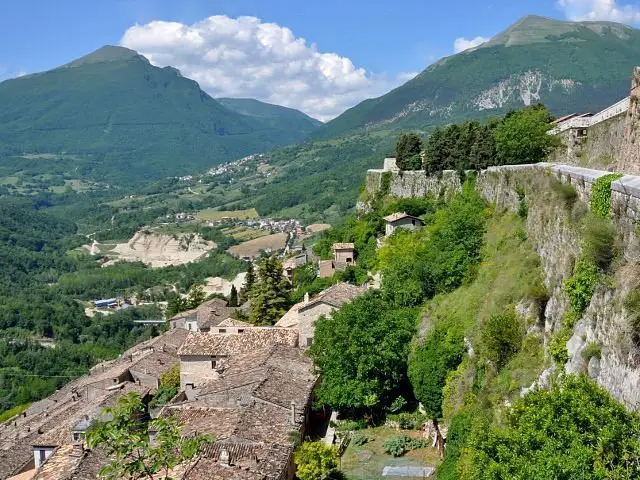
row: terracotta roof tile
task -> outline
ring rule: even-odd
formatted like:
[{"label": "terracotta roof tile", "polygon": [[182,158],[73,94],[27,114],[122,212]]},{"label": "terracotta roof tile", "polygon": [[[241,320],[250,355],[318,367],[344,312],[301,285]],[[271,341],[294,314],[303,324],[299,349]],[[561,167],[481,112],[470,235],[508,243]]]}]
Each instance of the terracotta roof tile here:
[{"label": "terracotta roof tile", "polygon": [[366,289],[346,283],[339,283],[330,287],[312,299],[306,304],[301,306],[298,311],[302,312],[319,303],[325,303],[337,308],[366,292]]},{"label": "terracotta roof tile", "polygon": [[191,333],[187,338],[179,351],[179,355],[215,355],[228,356],[258,349],[275,344],[282,344],[296,347],[298,339],[298,334],[297,330],[272,327],[253,327],[247,329],[241,334],[225,334]]}]

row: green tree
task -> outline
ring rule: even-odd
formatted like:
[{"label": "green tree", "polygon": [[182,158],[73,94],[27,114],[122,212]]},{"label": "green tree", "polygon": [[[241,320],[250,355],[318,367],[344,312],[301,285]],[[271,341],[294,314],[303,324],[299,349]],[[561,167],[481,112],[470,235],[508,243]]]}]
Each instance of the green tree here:
[{"label": "green tree", "polygon": [[232,286],[229,298],[228,305],[230,307],[238,307],[238,293],[234,284]]},{"label": "green tree", "polygon": [[171,318],[179,313],[188,309],[187,301],[180,296],[179,294],[175,294],[169,299],[167,308],[166,313],[167,318]]},{"label": "green tree", "polygon": [[443,453],[444,441],[440,433],[438,421],[442,416],[443,391],[448,373],[458,367],[462,360],[465,353],[465,347],[462,333],[458,329],[443,325],[437,325],[431,333],[429,333],[423,344],[414,351],[409,359],[408,374],[416,399],[421,402],[427,415],[432,419],[436,433],[439,451]]},{"label": "green tree", "polygon": [[396,160],[398,168],[402,170],[420,170],[422,167],[422,160],[421,156],[422,146],[422,141],[419,136],[413,133],[402,133],[399,137],[396,144]]},{"label": "green tree", "polygon": [[263,259],[260,263],[258,269],[258,279],[251,291],[251,305],[250,316],[251,322],[257,325],[273,325],[288,309],[290,302],[289,296],[290,290],[290,284],[284,276],[281,261],[275,256]]},{"label": "green tree", "polygon": [[294,454],[294,459],[297,467],[296,476],[301,480],[321,480],[326,479],[329,474],[336,469],[338,462],[338,453],[336,447],[327,445],[321,441],[304,442],[297,448]]},{"label": "green tree", "polygon": [[505,116],[504,120],[496,127],[493,133],[496,143],[497,160],[499,164],[514,164],[535,163],[545,160],[548,155],[558,145],[559,139],[555,136],[547,134],[553,117],[543,105],[535,105],[520,110],[511,112]]},{"label": "green tree", "polygon": [[628,411],[623,405],[615,401],[608,392],[584,376],[569,376],[549,389],[534,391],[515,403],[508,416],[507,424],[490,426],[481,423],[474,427],[469,439],[466,450],[469,457],[463,462],[468,470],[459,477],[475,480],[516,479],[540,480],[555,479],[579,479],[583,480],[626,479],[640,478],[640,418],[637,413]]},{"label": "green tree", "polygon": [[255,284],[256,279],[254,266],[252,262],[249,262],[248,265],[245,279],[245,283],[240,293],[240,302],[245,303],[250,297],[252,291]]},{"label": "green tree", "polygon": [[369,292],[344,305],[329,319],[322,317],[316,323],[314,342],[309,351],[321,375],[322,381],[317,392],[318,403],[329,405],[335,409],[383,409],[397,398],[406,382],[407,359],[411,337],[415,331],[415,311],[408,309],[398,309],[385,302],[377,292]]},{"label": "green tree", "polygon": [[502,368],[521,347],[524,334],[524,329],[521,321],[512,311],[501,315],[492,315],[485,321],[482,327],[481,343],[485,356],[492,361],[498,370]]},{"label": "green tree", "polygon": [[[181,436],[179,427],[174,418],[159,418],[146,422],[145,407],[138,393],[132,393],[120,398],[115,408],[106,408],[102,417],[111,419],[97,424],[87,432],[87,443],[90,448],[101,448],[112,461],[99,471],[100,478],[109,479],[119,479],[123,478],[138,479],[146,478],[153,479],[162,478],[169,479],[170,470],[179,464],[192,460],[202,445],[213,440],[210,436],[198,435],[187,438]],[[149,432],[155,432],[155,440],[151,440]]]},{"label": "green tree", "polygon": [[202,285],[193,285],[189,292],[186,303],[188,309],[196,308],[205,301],[206,295],[204,289]]}]

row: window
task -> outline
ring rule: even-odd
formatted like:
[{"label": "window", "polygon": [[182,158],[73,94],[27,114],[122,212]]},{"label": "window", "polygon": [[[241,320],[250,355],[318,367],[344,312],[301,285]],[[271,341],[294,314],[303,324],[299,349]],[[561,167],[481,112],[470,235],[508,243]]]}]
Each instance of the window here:
[{"label": "window", "polygon": [[415,219],[412,219],[412,225],[415,226],[416,224]]},{"label": "window", "polygon": [[194,389],[194,383],[190,382],[186,382],[185,384],[185,388],[188,389]]},{"label": "window", "polygon": [[219,333],[226,333],[226,329],[222,328],[220,328],[219,331]]},{"label": "window", "polygon": [[187,326],[188,330],[191,330],[191,323],[187,323]]},{"label": "window", "polygon": [[214,369],[215,369],[217,365],[217,361],[216,360],[212,360],[211,363],[211,368]]},{"label": "window", "polygon": [[244,329],[238,329],[238,333],[241,334],[239,333],[244,333]]},{"label": "window", "polygon": [[75,431],[77,432],[73,432],[73,439],[76,443],[78,441],[82,438],[82,432],[81,432]]},{"label": "window", "polygon": [[40,464],[44,463],[46,459],[46,450],[42,449],[39,449],[38,452],[38,459]]},{"label": "window", "polygon": [[313,343],[313,339],[312,337],[308,337],[306,340],[306,346],[310,347]]}]

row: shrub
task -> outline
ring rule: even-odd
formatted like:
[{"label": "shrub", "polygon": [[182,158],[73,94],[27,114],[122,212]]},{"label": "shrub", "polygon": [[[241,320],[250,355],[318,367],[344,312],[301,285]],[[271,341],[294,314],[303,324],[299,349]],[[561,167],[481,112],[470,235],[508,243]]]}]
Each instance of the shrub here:
[{"label": "shrub", "polygon": [[424,422],[428,420],[428,417],[418,412],[412,413],[407,412],[403,412],[395,415],[387,415],[387,422],[397,422],[400,429],[405,430],[417,430],[421,428]]},{"label": "shrub", "polygon": [[636,345],[640,345],[640,290],[633,290],[626,297],[623,304],[628,313],[628,323],[632,330],[632,339]]},{"label": "shrub", "polygon": [[506,313],[501,315],[493,315],[484,323],[482,331],[482,343],[484,347],[486,357],[494,363],[498,369],[502,368],[509,360],[521,347],[524,332],[521,320],[513,313]]},{"label": "shrub", "polygon": [[588,362],[591,358],[595,357],[599,359],[601,358],[601,346],[600,346],[594,342],[589,342],[585,348],[582,352],[582,357],[583,355],[584,360]]},{"label": "shrub", "polygon": [[388,454],[394,457],[399,457],[404,455],[407,451],[407,445],[411,438],[407,436],[397,436],[383,442],[383,450]]},{"label": "shrub", "polygon": [[395,457],[403,456],[406,452],[421,448],[426,448],[428,445],[424,439],[420,438],[415,439],[405,435],[393,437],[390,439],[383,442],[383,449],[386,453]]},{"label": "shrub", "polygon": [[571,209],[577,200],[578,196],[576,189],[570,184],[566,184],[556,179],[551,179],[550,184],[552,191],[556,193],[560,198],[564,204],[567,209]]},{"label": "shrub", "polygon": [[392,402],[389,408],[389,411],[393,412],[397,412],[403,409],[407,402],[406,401],[403,396],[399,396]]},{"label": "shrub", "polygon": [[358,420],[342,420],[332,424],[333,427],[338,431],[344,432],[349,431],[354,431],[363,429],[367,427],[367,423],[363,418]]},{"label": "shrub", "polygon": [[584,242],[584,249],[585,255],[597,265],[601,269],[606,269],[611,263],[615,256],[614,240],[616,231],[610,221],[599,217],[590,216],[585,223]]},{"label": "shrub", "polygon": [[622,174],[609,174],[598,178],[593,184],[591,190],[591,210],[593,214],[601,218],[608,219],[611,213],[611,183],[616,180],[622,177]]},{"label": "shrub", "polygon": [[589,304],[597,283],[598,270],[596,265],[582,256],[576,263],[573,276],[564,281],[564,289],[569,298],[570,304],[573,311],[577,313],[583,313]]},{"label": "shrub", "polygon": [[352,436],[351,441],[354,445],[359,446],[365,445],[365,444],[369,442],[369,437],[366,435],[361,433],[357,433]]},{"label": "shrub", "polygon": [[562,330],[553,334],[550,340],[549,345],[549,351],[552,357],[558,365],[563,365],[568,362],[569,358],[567,349],[566,344],[571,337],[571,331],[566,329],[562,329]]},{"label": "shrub", "polygon": [[516,192],[518,196],[519,203],[518,208],[518,216],[524,219],[528,216],[528,206],[526,200],[524,188],[520,185],[516,185]]}]

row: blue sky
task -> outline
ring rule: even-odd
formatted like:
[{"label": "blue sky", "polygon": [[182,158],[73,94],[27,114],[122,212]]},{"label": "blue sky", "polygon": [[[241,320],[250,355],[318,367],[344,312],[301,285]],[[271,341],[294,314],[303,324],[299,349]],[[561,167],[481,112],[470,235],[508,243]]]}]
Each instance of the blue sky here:
[{"label": "blue sky", "polygon": [[[196,80],[213,95],[250,96],[299,108],[326,120],[365,97],[380,94],[401,83],[439,58],[453,53],[456,39],[490,38],[526,14],[536,14],[562,19],[591,19],[616,20],[631,24],[640,23],[640,3],[612,0],[450,0],[443,2],[424,0],[326,0],[322,1],[262,0],[2,0],[0,11],[0,79],[49,69],[77,58],[105,44],[124,44],[148,56],[155,65],[171,64]],[[202,36],[203,31],[208,32],[196,46],[186,41],[193,36]],[[287,37],[275,47],[270,39],[265,46],[265,37]],[[234,41],[240,33],[251,39],[241,44]],[[213,31],[223,26],[228,35],[220,37]],[[243,16],[257,17],[250,22],[236,21]],[[213,15],[221,16],[214,22],[201,22]],[[227,58],[226,51],[236,51],[235,58]],[[278,79],[282,80],[279,91],[274,90]],[[297,72],[288,71],[296,64]]]}]

